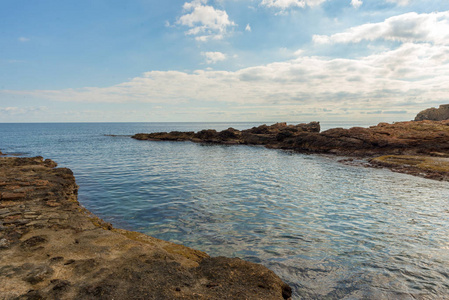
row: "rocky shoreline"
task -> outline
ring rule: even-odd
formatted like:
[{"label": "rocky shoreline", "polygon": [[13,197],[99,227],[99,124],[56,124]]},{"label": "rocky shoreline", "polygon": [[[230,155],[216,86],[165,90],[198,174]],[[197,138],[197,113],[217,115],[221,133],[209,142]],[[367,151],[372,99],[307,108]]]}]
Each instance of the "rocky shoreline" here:
[{"label": "rocky shoreline", "polygon": [[205,253],[180,245],[160,240],[140,233],[117,229],[92,214],[77,202],[77,187],[72,171],[66,168],[56,168],[56,162],[40,157],[28,158],[0,157],[0,299],[287,299],[291,297],[291,288],[264,266],[236,258],[210,257]]},{"label": "rocky shoreline", "polygon": [[[354,127],[349,129],[335,128],[320,132],[320,125],[317,121],[306,124],[290,125],[283,123],[278,123],[269,126],[263,125],[242,131],[231,128],[219,132],[210,129],[197,132],[178,132],[140,133],[131,137],[138,140],[165,141],[188,141],[200,143],[260,145],[270,148],[289,150],[302,153],[330,154],[340,156],[362,158],[366,160],[366,166],[375,167],[386,167],[396,171],[433,179],[449,181],[449,120],[441,121],[434,121],[424,120],[422,121],[398,122],[393,124],[383,123],[368,128]],[[347,159],[343,162],[352,161]]]}]

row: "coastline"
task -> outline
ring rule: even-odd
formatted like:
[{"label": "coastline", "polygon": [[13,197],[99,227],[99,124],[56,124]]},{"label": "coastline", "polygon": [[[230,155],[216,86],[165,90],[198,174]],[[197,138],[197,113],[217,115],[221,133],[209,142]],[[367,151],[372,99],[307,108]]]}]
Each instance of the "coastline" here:
[{"label": "coastline", "polygon": [[244,299],[289,299],[292,289],[271,271],[261,265],[244,261],[237,258],[209,257],[206,253],[139,233],[116,228],[91,213],[80,205],[77,199],[77,186],[72,171],[66,168],[57,168],[56,162],[40,157],[28,158],[0,157],[0,282],[0,299],[139,299],[143,298],[166,299],[233,299],[237,296]]},{"label": "coastline", "polygon": [[214,130],[207,129],[196,132],[174,132],[138,133],[131,137],[137,140],[162,141],[189,141],[197,143],[202,143],[236,145],[258,145],[273,149],[279,149],[308,154],[320,154],[331,155],[345,158],[338,161],[347,164],[378,168],[387,168],[394,171],[436,180],[449,181],[449,120],[443,121],[425,121],[398,122],[393,124],[383,123],[368,128],[356,127],[347,129],[339,128],[334,128],[321,132],[319,122],[314,122],[291,125],[284,123],[278,123],[271,125],[263,125],[242,131],[231,128],[218,132]]}]

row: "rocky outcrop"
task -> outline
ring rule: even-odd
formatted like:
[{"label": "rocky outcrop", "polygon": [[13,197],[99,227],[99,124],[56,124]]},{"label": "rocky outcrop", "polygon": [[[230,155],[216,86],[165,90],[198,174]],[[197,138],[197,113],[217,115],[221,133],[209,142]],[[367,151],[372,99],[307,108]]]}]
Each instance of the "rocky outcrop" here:
[{"label": "rocky outcrop", "polygon": [[[138,134],[132,137],[141,140],[161,140],[202,142],[224,144],[236,144],[263,145],[269,148],[276,148],[305,153],[316,153],[367,158],[371,158],[386,155],[413,155],[445,158],[449,156],[449,120],[444,121],[421,121],[399,122],[391,124],[383,123],[368,128],[356,127],[348,129],[336,128],[320,132],[319,122],[313,122],[308,124],[290,125],[279,123],[270,126],[264,125],[246,130],[239,131],[232,128],[219,132],[210,129],[197,132],[178,132],[142,134]],[[385,161],[371,160],[370,166],[378,167],[383,166],[402,172],[434,179],[449,180],[445,170],[449,168],[449,160],[435,160],[440,169],[436,170],[429,164],[422,164],[420,168],[406,165],[406,159],[398,160],[404,162],[403,167]]]},{"label": "rocky outcrop", "polygon": [[303,152],[328,153],[341,155],[362,156],[374,156],[390,154],[428,154],[449,155],[449,121],[424,121],[412,122],[399,122],[391,124],[383,123],[367,128],[356,127],[348,129],[337,128],[328,130],[318,134],[302,134],[294,139],[288,141],[288,145],[281,145],[285,148]]},{"label": "rocky outcrop", "polygon": [[140,233],[117,229],[95,216],[79,205],[77,198],[77,186],[72,172],[65,168],[56,168],[56,163],[41,157],[31,158],[1,157],[0,165],[0,299],[288,299],[292,290],[271,271],[261,265],[248,262],[236,258],[210,257],[204,253],[187,247],[156,239]]},{"label": "rocky outcrop", "polygon": [[438,109],[434,108],[430,108],[419,112],[415,118],[415,121],[430,120],[436,121],[449,120],[449,104],[445,104],[447,105],[440,105]]},{"label": "rocky outcrop", "polygon": [[357,156],[367,156],[391,154],[427,154],[438,153],[449,154],[449,121],[420,121],[418,122],[400,122],[391,124],[383,123],[368,128],[354,127],[349,129],[335,128],[319,133],[319,122],[313,122],[308,124],[290,125],[283,123],[278,123],[270,126],[264,125],[241,131],[230,128],[220,132],[213,130],[203,130],[196,133],[192,132],[178,132],[142,134],[137,134],[132,137],[141,140],[160,140],[206,142],[210,143],[264,145],[270,148],[276,148],[285,149],[308,153],[324,153]]},{"label": "rocky outcrop", "polygon": [[207,129],[196,132],[184,132],[174,131],[170,132],[148,133],[150,134],[140,133],[131,137],[140,140],[157,140],[180,141],[188,141],[227,144],[244,144],[261,145],[276,144],[280,141],[297,136],[302,133],[309,132],[314,132],[318,133],[320,130],[320,126],[319,122],[312,122],[307,124],[289,125],[285,123],[277,123],[271,126],[263,125],[249,129],[240,131],[233,128],[229,128],[225,130],[218,132],[212,129]]}]

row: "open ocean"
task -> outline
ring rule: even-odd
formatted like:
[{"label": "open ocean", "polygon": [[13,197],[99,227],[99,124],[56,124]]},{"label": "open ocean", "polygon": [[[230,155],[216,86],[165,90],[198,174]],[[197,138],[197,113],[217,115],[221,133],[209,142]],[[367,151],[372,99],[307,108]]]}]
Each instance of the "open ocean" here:
[{"label": "open ocean", "polygon": [[[74,171],[79,189],[79,202],[94,213],[117,227],[137,231],[204,251],[213,256],[238,257],[267,266],[293,287],[294,299],[360,299],[436,299],[449,298],[449,183],[429,180],[386,170],[343,165],[334,157],[301,154],[269,149],[257,146],[233,146],[198,144],[187,142],[162,142],[138,141],[130,138],[131,134],[174,130],[191,131],[212,128],[220,130],[230,127],[244,130],[262,123],[80,123],[12,124],[2,123],[0,127],[0,149],[3,153],[24,156],[42,156]],[[322,125],[323,129],[334,127],[348,127],[353,124],[328,124]]]}]

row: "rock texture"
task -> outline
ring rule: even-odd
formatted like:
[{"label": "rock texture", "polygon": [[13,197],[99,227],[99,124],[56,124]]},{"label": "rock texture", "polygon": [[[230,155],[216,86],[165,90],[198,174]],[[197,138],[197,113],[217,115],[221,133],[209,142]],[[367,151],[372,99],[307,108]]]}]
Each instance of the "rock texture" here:
[{"label": "rock texture", "polygon": [[449,104],[445,104],[447,105],[440,105],[438,109],[434,108],[430,108],[419,112],[415,118],[415,121],[430,120],[436,121],[449,120]]},{"label": "rock texture", "polygon": [[[348,129],[336,128],[321,132],[318,121],[307,124],[291,125],[284,123],[278,123],[270,126],[264,125],[241,131],[230,128],[220,132],[213,130],[203,130],[196,133],[192,132],[178,132],[142,134],[137,134],[132,137],[141,140],[159,140],[205,142],[209,143],[263,145],[269,148],[275,148],[295,151],[305,153],[316,153],[369,158],[386,155],[412,155],[438,157],[449,157],[449,120],[441,121],[424,121],[397,122],[392,124],[382,123],[368,128],[356,127]],[[432,178],[447,179],[443,172],[441,176],[433,174],[435,170],[427,169]],[[419,172],[408,172],[416,175],[423,173],[425,168],[421,168]],[[372,160],[373,166],[380,166],[381,162]],[[382,162],[383,166],[392,167],[392,165]],[[444,169],[447,162],[440,161]],[[403,168],[404,172],[410,168]]]},{"label": "rock texture", "polygon": [[292,290],[271,271],[261,265],[247,262],[236,258],[210,257],[205,253],[138,233],[114,228],[80,206],[77,200],[77,186],[72,172],[65,168],[56,168],[56,163],[41,157],[31,158],[1,157],[0,162],[0,299],[288,299]]}]

